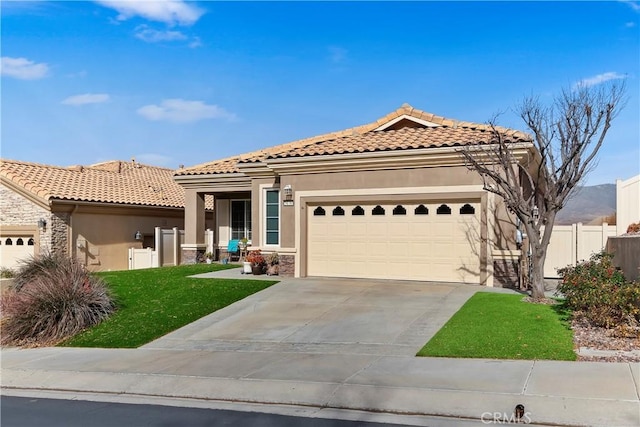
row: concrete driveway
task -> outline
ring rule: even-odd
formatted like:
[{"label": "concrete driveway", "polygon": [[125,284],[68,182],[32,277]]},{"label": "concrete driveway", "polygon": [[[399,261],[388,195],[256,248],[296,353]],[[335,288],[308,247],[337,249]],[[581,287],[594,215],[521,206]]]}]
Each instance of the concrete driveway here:
[{"label": "concrete driveway", "polygon": [[[285,279],[270,288],[212,314],[144,346],[149,349],[243,351],[373,355],[402,356],[414,355],[441,327],[479,287],[470,285],[415,282],[312,278],[314,279]],[[236,269],[221,274],[238,276]],[[208,277],[221,277],[213,274]]]}]

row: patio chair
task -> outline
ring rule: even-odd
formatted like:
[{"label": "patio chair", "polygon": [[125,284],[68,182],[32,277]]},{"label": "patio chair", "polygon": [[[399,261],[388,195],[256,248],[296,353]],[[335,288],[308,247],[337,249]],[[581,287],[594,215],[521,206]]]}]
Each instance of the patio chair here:
[{"label": "patio chair", "polygon": [[236,257],[236,261],[240,261],[240,255],[239,240],[229,240],[227,248],[229,259],[231,262],[233,257]]}]

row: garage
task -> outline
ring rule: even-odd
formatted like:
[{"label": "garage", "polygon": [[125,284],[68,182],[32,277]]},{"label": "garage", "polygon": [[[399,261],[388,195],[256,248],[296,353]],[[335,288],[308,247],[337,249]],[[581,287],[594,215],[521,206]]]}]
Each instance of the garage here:
[{"label": "garage", "polygon": [[480,283],[480,200],[475,200],[393,203],[337,203],[309,205],[307,211],[307,275],[312,276],[412,280]]},{"label": "garage", "polygon": [[0,267],[13,269],[19,266],[20,261],[32,257],[35,253],[35,244],[33,236],[10,235],[12,236],[4,236],[0,237]]}]

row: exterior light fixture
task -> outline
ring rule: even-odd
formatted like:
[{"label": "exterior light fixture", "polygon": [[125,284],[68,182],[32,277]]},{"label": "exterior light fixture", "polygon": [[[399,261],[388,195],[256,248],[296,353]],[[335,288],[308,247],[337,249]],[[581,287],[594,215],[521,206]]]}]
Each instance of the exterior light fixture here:
[{"label": "exterior light fixture", "polygon": [[292,197],[293,189],[292,191],[292,186],[288,184],[283,189],[284,196],[283,205],[286,206],[293,206],[294,202]]},{"label": "exterior light fixture", "polygon": [[539,209],[538,207],[534,205],[532,209],[532,213],[533,219],[537,222],[539,218]]},{"label": "exterior light fixture", "polygon": [[135,235],[134,236],[135,240],[139,241],[143,240],[143,236],[141,232],[140,231],[136,231]]},{"label": "exterior light fixture", "polygon": [[39,219],[37,223],[38,227],[41,231],[44,231],[46,227],[46,220],[42,218],[40,219]]}]

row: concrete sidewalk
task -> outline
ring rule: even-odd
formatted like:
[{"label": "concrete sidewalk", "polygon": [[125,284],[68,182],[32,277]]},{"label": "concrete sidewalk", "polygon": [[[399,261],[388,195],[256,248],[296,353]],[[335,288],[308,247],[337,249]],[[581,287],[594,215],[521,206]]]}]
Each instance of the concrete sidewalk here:
[{"label": "concrete sidewalk", "polygon": [[[73,393],[100,393],[109,395],[159,397],[203,401],[242,402],[315,408],[350,409],[380,413],[447,416],[481,425],[493,420],[505,424],[517,404],[525,404],[526,420],[539,424],[613,426],[640,426],[640,364],[428,358],[413,357],[417,350],[477,288],[434,283],[428,292],[414,283],[392,283],[350,282],[347,288],[342,282],[284,281],[138,349],[88,349],[74,348],[2,349],[2,385],[3,393],[51,390]],[[387,327],[385,323],[369,324],[372,314],[377,318],[396,319],[395,324]],[[277,313],[285,319],[279,325],[269,313]],[[397,287],[394,295],[388,293],[388,286]]]}]

